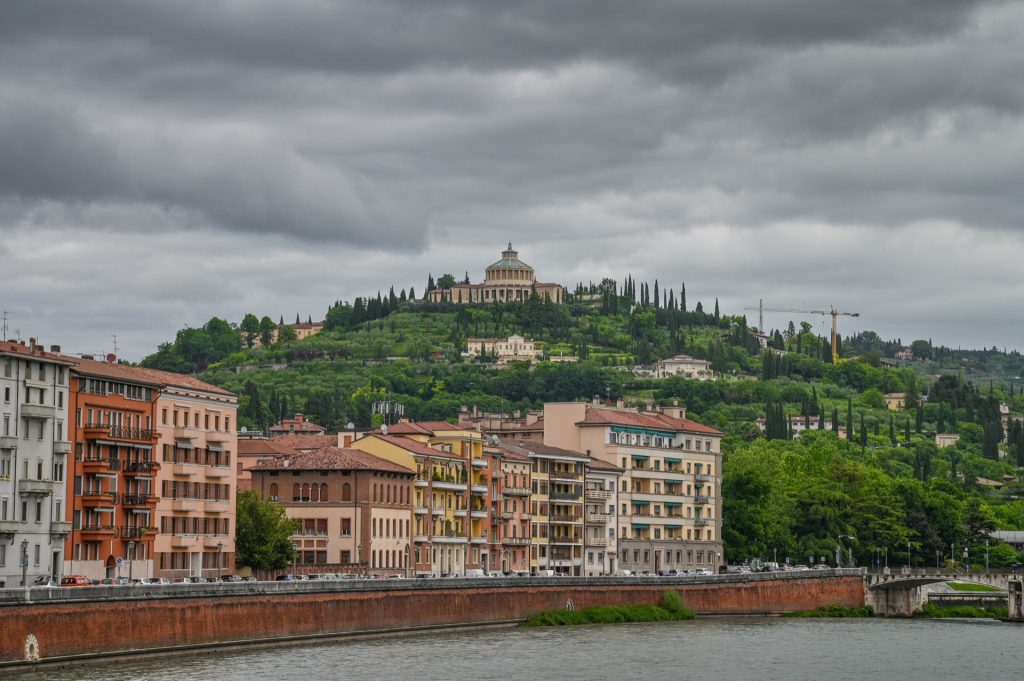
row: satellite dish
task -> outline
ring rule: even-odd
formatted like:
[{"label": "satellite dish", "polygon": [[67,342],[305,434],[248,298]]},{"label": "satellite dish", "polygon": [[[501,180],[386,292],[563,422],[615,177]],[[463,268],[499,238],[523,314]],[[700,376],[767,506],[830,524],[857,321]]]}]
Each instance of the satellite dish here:
[{"label": "satellite dish", "polygon": [[383,435],[387,435],[388,433],[388,427],[386,424],[381,426],[381,430]]},{"label": "satellite dish", "polygon": [[105,358],[107,363],[112,363],[110,364],[116,363],[116,355],[112,353],[108,353]]},{"label": "satellite dish", "polygon": [[243,433],[248,432],[248,431],[246,426],[242,426],[239,431]]},{"label": "satellite dish", "polygon": [[497,444],[499,439],[497,435],[495,434],[491,436],[493,444]]},{"label": "satellite dish", "polygon": [[351,421],[346,424],[346,429],[350,430],[354,430],[355,426],[355,424]]}]

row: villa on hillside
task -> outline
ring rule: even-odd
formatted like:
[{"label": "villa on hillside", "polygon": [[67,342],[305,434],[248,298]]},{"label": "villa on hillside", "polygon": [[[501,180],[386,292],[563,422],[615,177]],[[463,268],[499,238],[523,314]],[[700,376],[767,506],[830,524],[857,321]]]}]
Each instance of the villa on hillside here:
[{"label": "villa on hillside", "polygon": [[478,357],[482,356],[493,357],[498,364],[505,364],[511,361],[524,361],[535,362],[539,353],[532,339],[527,339],[519,335],[512,335],[505,339],[473,338],[467,340],[467,351],[463,354],[467,357]]},{"label": "villa on hillside", "polygon": [[711,362],[686,355],[679,355],[659,361],[655,364],[655,377],[660,378],[679,375],[690,379],[703,380],[713,379],[714,375]]},{"label": "villa on hillside", "polygon": [[461,283],[448,288],[435,288],[425,293],[425,300],[429,302],[447,302],[460,304],[523,301],[529,299],[534,292],[540,297],[559,303],[564,301],[564,287],[555,283],[542,283],[536,281],[533,268],[520,260],[517,251],[513,250],[510,242],[501,259],[487,267],[485,271],[485,281],[479,284]]}]

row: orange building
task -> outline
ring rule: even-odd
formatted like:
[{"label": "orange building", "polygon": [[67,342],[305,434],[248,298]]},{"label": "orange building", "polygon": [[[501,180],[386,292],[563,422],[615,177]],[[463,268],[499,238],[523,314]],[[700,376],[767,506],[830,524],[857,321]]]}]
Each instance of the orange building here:
[{"label": "orange building", "polygon": [[79,574],[94,578],[121,576],[145,577],[151,575],[155,524],[154,514],[157,502],[155,478],[159,465],[153,457],[158,434],[154,428],[155,407],[160,385],[139,375],[139,371],[131,367],[85,359],[69,358],[73,363],[69,398],[70,434],[75,454],[73,475],[68,476],[68,492],[71,527],[65,550],[67,574]]}]

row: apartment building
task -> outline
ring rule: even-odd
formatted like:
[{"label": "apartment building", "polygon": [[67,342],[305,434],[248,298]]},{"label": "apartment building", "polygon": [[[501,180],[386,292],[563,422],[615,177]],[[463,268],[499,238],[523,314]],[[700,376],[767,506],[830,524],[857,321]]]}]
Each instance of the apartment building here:
[{"label": "apartment building", "polygon": [[58,354],[59,348],[47,353],[33,340],[28,344],[0,341],[0,498],[0,588],[30,585],[38,578],[58,578],[62,575],[64,539],[70,531],[70,523],[64,521],[67,509],[64,481],[70,470],[68,459],[71,449],[68,433],[68,397],[70,364]]},{"label": "apartment building", "polygon": [[159,499],[156,507],[157,533],[154,543],[155,556],[154,575],[169,578],[191,576],[218,577],[232,570],[234,565],[235,507],[237,476],[234,457],[237,452],[236,419],[237,399],[234,394],[189,376],[143,370],[163,383],[156,404],[160,448],[159,467],[156,480]]},{"label": "apartment building", "polygon": [[586,465],[586,473],[584,497],[584,550],[585,554],[584,571],[585,576],[598,576],[612,574],[617,570],[618,550],[617,534],[618,530],[618,494],[619,480],[623,472],[619,467],[600,459],[590,458]]},{"label": "apartment building", "polygon": [[532,563],[530,555],[531,539],[531,461],[526,455],[494,444],[484,446],[485,455],[489,459],[492,472],[491,483],[491,512],[490,561],[488,572],[530,572]]},{"label": "apartment building", "polygon": [[73,415],[70,428],[75,454],[67,491],[71,513],[72,528],[65,545],[66,572],[95,579],[119,576],[152,577],[156,520],[158,463],[153,449],[158,446],[159,434],[155,427],[156,403],[163,384],[144,370],[114,363],[68,357],[72,363],[69,413]]},{"label": "apartment building", "polygon": [[531,464],[531,567],[536,571],[552,571],[563,574],[576,576],[583,575],[583,559],[584,489],[585,467],[590,458],[575,451],[536,442],[515,443],[503,441],[503,447],[527,457]]},{"label": "apartment building", "polygon": [[673,569],[715,568],[722,563],[721,518],[721,431],[685,418],[685,409],[675,406],[652,411],[609,407],[585,403],[550,403],[545,405],[545,443],[585,453],[620,468],[618,496],[618,569],[655,572]]},{"label": "apartment building", "polygon": [[333,447],[303,452],[297,451],[258,463],[250,468],[253,488],[264,498],[281,505],[289,517],[300,523],[291,540],[296,549],[296,564],[306,567],[314,566],[324,571],[350,571],[380,577],[395,576],[411,576],[411,527],[414,473],[406,467],[359,450]]}]

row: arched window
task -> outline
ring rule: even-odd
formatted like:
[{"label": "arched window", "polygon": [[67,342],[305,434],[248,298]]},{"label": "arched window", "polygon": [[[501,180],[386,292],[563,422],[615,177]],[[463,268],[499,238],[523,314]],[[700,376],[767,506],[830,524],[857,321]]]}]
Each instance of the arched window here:
[{"label": "arched window", "polygon": [[277,483],[273,483],[270,487],[270,499],[273,501],[277,501],[278,499],[279,488]]},{"label": "arched window", "polygon": [[301,486],[296,482],[293,486],[293,501],[301,501]]},{"label": "arched window", "polygon": [[352,491],[350,483],[345,482],[342,487],[341,498],[342,501],[351,501],[352,497]]},{"label": "arched window", "polygon": [[328,487],[326,483],[322,483],[320,486],[320,502],[328,502]]},{"label": "arched window", "polygon": [[310,497],[309,484],[307,483],[302,485],[301,494],[301,501],[309,501]]},{"label": "arched window", "polygon": [[317,484],[313,484],[311,487],[309,500],[313,502],[319,502],[320,498],[319,497],[319,487]]}]

